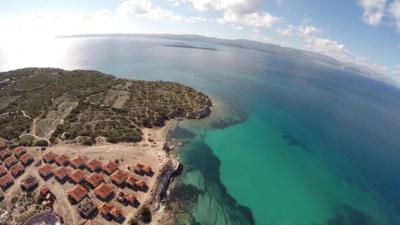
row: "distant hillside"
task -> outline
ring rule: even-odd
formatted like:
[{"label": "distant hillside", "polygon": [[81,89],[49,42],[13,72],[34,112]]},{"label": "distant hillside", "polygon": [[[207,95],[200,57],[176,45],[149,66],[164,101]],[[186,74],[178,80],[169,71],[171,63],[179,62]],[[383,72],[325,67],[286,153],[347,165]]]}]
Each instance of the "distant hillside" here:
[{"label": "distant hillside", "polygon": [[179,117],[190,118],[199,118],[205,116],[209,113],[210,99],[205,95],[189,87],[172,82],[152,81],[141,81],[121,79],[95,71],[88,71],[82,70],[70,71],[48,68],[29,68],[0,73],[0,137],[9,140],[23,140],[29,144],[39,139],[50,140],[54,142],[65,140],[79,140],[87,144],[94,143],[96,138],[104,137],[110,142],[117,142],[121,141],[132,142],[140,141],[142,134],[140,128],[144,127],[163,126],[166,120]]}]

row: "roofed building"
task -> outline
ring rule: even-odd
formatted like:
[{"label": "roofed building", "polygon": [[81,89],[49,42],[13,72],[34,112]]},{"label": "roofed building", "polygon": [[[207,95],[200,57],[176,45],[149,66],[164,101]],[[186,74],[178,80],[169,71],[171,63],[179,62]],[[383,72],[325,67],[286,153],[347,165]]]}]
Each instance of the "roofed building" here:
[{"label": "roofed building", "polygon": [[0,159],[3,160],[8,157],[11,156],[11,151],[8,149],[3,149],[5,150],[1,150],[0,153]]},{"label": "roofed building", "polygon": [[29,153],[26,153],[22,155],[22,157],[21,155],[19,159],[24,166],[27,166],[31,164],[34,160],[33,156]]},{"label": "roofed building", "polygon": [[98,223],[97,223],[93,220],[89,220],[83,225],[98,225]]},{"label": "roofed building", "polygon": [[126,181],[127,186],[135,190],[137,189],[136,184],[136,182],[139,180],[133,177],[134,176],[130,176],[126,179],[125,183]]},{"label": "roofed building", "polygon": [[58,155],[51,151],[49,151],[49,152],[44,155],[43,154],[42,160],[46,163],[53,163],[55,159]]},{"label": "roofed building", "polygon": [[44,165],[38,169],[39,174],[43,179],[47,179],[51,177],[53,174],[53,167],[51,165],[47,164]]},{"label": "roofed building", "polygon": [[72,203],[78,203],[84,198],[88,195],[88,193],[87,189],[82,186],[83,185],[77,184],[69,191],[68,192],[68,196]]},{"label": "roofed building", "polygon": [[145,192],[148,190],[148,187],[145,181],[141,180],[140,180],[136,182],[136,186],[138,190]]},{"label": "roofed building", "polygon": [[32,191],[38,187],[38,182],[36,178],[32,176],[30,176],[21,181],[21,188],[25,191],[29,192]]},{"label": "roofed building", "polygon": [[4,176],[0,178],[0,187],[4,190],[8,189],[8,188],[14,184],[14,179],[10,176],[12,175],[7,174],[5,175]]},{"label": "roofed building", "polygon": [[21,175],[25,172],[25,167],[20,163],[18,163],[14,165],[10,168],[9,172],[10,170],[11,175],[15,178],[19,177]]},{"label": "roofed building", "polygon": [[63,166],[54,171],[54,175],[57,181],[59,181],[61,183],[65,183],[68,178],[70,171],[71,170],[66,167]]},{"label": "roofed building", "polygon": [[0,166],[0,177],[1,177],[7,174],[7,170],[4,166]]},{"label": "roofed building", "polygon": [[123,220],[123,215],[121,209],[118,207],[114,206],[110,211],[110,213],[112,217],[114,220],[119,222],[119,221]]},{"label": "roofed building", "polygon": [[94,190],[95,195],[101,200],[103,201],[107,201],[109,199],[113,197],[114,191],[113,193],[113,189],[110,185],[103,183],[96,188]]},{"label": "roofed building", "polygon": [[136,196],[132,194],[126,194],[125,197],[126,201],[131,205],[137,207],[139,202],[138,201]]},{"label": "roofed building", "polygon": [[93,159],[89,161],[86,165],[87,169],[91,172],[100,172],[102,168],[102,162],[96,159]]},{"label": "roofed building", "polygon": [[92,213],[94,213],[97,208],[95,204],[93,202],[89,197],[85,197],[78,205],[77,208],[80,215],[85,218],[89,217]]},{"label": "roofed building", "polygon": [[69,162],[69,157],[67,155],[63,154],[58,156],[53,160],[55,161],[57,165],[62,166],[68,166]]},{"label": "roofed building", "polygon": [[14,156],[10,156],[3,161],[5,166],[8,168],[9,168],[18,163],[18,159]]},{"label": "roofed building", "polygon": [[150,166],[147,166],[140,163],[137,163],[135,167],[134,168],[134,172],[141,176],[145,175],[149,176],[153,176],[154,172]]},{"label": "roofed building", "polygon": [[113,205],[109,203],[105,203],[101,205],[98,209],[101,215],[108,220],[111,219],[111,215],[110,212],[113,207]]},{"label": "roofed building", "polygon": [[25,148],[21,146],[20,147],[16,147],[14,150],[14,155],[18,158],[22,155],[26,153],[27,152]]},{"label": "roofed building", "polygon": [[71,174],[70,172],[69,177],[70,181],[76,184],[78,184],[82,182],[87,174],[87,173],[80,169],[75,169]]},{"label": "roofed building", "polygon": [[79,156],[71,160],[70,161],[71,166],[75,168],[76,169],[83,169],[85,168],[85,164],[87,160],[87,158],[82,156]]},{"label": "roofed building", "polygon": [[110,175],[114,173],[114,172],[120,168],[117,167],[119,167],[117,163],[110,161],[105,165],[104,165],[102,169],[103,169],[104,172],[108,175]]},{"label": "roofed building", "polygon": [[86,181],[91,188],[95,188],[99,186],[100,184],[104,182],[104,176],[99,173],[93,173],[89,175],[86,179]]},{"label": "roofed building", "polygon": [[119,186],[123,186],[125,184],[125,180],[129,177],[128,176],[127,172],[121,171],[122,170],[118,170],[116,171],[110,176],[110,180],[116,185]]}]

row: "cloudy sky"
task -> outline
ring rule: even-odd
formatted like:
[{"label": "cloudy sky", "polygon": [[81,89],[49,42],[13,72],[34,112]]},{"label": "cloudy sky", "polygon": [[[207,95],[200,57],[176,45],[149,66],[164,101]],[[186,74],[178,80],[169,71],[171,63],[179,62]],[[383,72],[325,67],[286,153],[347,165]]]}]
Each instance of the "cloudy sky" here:
[{"label": "cloudy sky", "polygon": [[162,33],[195,34],[232,39],[243,38],[320,52],[344,61],[365,65],[390,76],[400,76],[400,0],[246,0],[63,0],[1,0],[0,5],[0,27],[2,31],[0,37],[2,43],[30,38],[38,38],[57,35],[91,33]]}]

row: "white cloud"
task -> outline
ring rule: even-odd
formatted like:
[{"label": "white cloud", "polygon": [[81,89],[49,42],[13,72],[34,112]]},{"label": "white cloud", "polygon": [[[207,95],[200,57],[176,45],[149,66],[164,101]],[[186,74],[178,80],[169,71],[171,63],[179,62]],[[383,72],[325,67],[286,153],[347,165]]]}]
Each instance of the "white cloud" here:
[{"label": "white cloud", "polygon": [[380,25],[385,13],[385,11],[387,0],[359,0],[359,1],[360,6],[364,9],[363,15],[363,21],[371,25],[376,26]]},{"label": "white cloud", "polygon": [[283,18],[277,17],[275,17],[270,14],[266,12],[261,13],[257,12],[252,13],[248,14],[242,14],[244,15],[236,14],[231,11],[227,11],[222,18],[218,18],[217,21],[222,24],[231,23],[231,24],[242,25],[253,27],[264,28],[269,28],[278,23],[279,23],[283,22]]},{"label": "white cloud", "polygon": [[206,21],[206,18],[196,17],[188,17],[188,18],[178,15],[172,11],[164,9],[156,5],[154,5],[152,1],[148,0],[127,0],[120,4],[117,10],[117,15],[131,16],[135,16],[153,20],[162,20],[179,23],[188,23],[196,21]]},{"label": "white cloud", "polygon": [[176,4],[191,4],[193,8],[199,11],[221,11],[224,15],[216,20],[221,24],[230,24],[262,28],[268,28],[274,25],[283,21],[283,18],[274,16],[267,12],[265,12],[258,10],[262,7],[263,1],[261,0],[169,0]]},{"label": "white cloud", "polygon": [[173,2],[183,3],[187,3],[192,4],[195,9],[201,11],[209,11],[213,10],[218,11],[231,11],[236,14],[246,14],[254,12],[262,5],[263,1],[261,0],[169,0]]},{"label": "white cloud", "polygon": [[398,31],[400,31],[400,0],[396,0],[390,4],[389,10],[388,10],[391,15],[392,16],[394,20]]},{"label": "white cloud", "polygon": [[280,35],[285,36],[293,36],[295,35],[303,37],[304,36],[308,36],[314,34],[320,33],[320,29],[316,27],[312,26],[298,26],[288,25],[288,27],[284,29],[280,28],[277,29],[277,31]]}]

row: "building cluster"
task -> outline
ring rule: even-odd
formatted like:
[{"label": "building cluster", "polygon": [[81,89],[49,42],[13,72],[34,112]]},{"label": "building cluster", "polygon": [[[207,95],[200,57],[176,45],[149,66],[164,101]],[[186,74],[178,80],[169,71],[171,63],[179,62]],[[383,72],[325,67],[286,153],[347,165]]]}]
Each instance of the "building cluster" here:
[{"label": "building cluster", "polygon": [[[17,147],[12,149],[8,148],[6,144],[2,141],[0,141],[0,187],[4,192],[14,185],[16,179],[25,173],[26,168],[31,165],[34,160],[32,154],[28,152],[24,147]],[[26,191],[31,191],[35,189],[38,185],[36,178],[32,176],[29,176],[21,181],[21,188]],[[3,195],[4,194],[0,193],[0,199],[3,200]]]},{"label": "building cluster", "polygon": [[[136,178],[133,172],[140,176],[152,176],[154,173],[150,167],[139,163],[133,166],[134,171],[125,171],[121,169],[118,163],[111,161],[104,163],[96,159],[90,159],[83,156],[79,156],[72,158],[64,154],[58,155],[50,151],[42,156],[43,165],[37,170],[44,181],[46,181],[53,177],[62,185],[68,182],[75,185],[67,192],[68,198],[71,204],[76,205],[76,209],[83,218],[92,218],[94,215],[99,214],[108,220],[114,220],[119,222],[125,219],[123,214],[122,207],[138,207],[140,203],[135,195],[131,193],[126,193],[123,188],[127,187],[135,192],[140,191],[146,192],[149,188],[146,181]],[[114,199],[121,204],[113,204]],[[101,203],[96,205],[97,201]],[[92,198],[99,199],[96,201]]]}]

